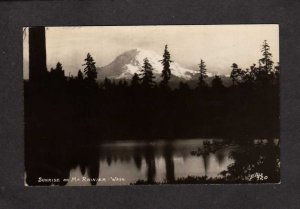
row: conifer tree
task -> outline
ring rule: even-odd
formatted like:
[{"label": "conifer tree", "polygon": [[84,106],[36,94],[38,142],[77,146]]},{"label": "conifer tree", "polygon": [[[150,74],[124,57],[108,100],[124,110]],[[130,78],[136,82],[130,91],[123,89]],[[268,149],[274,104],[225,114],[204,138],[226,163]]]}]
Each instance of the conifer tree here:
[{"label": "conifer tree", "polygon": [[111,80],[106,77],[105,78],[103,84],[104,89],[107,89],[105,90],[110,89],[112,88],[112,84]]},{"label": "conifer tree", "polygon": [[250,70],[248,67],[246,70],[242,70],[242,79],[243,83],[247,85],[251,85],[254,84],[255,80],[255,76],[256,70],[257,68],[255,64],[254,63],[251,67],[250,65]]},{"label": "conifer tree", "polygon": [[224,86],[221,78],[219,77],[221,76],[215,75],[214,79],[212,81],[212,87],[218,89],[225,87]]},{"label": "conifer tree", "polygon": [[153,88],[155,84],[154,80],[153,79],[155,78],[153,74],[153,68],[148,59],[149,58],[145,58],[144,61],[144,63],[142,67],[140,77],[141,75],[141,83],[142,87],[147,88]]},{"label": "conifer tree", "polygon": [[57,62],[55,70],[60,71],[62,71],[62,64],[59,62]]},{"label": "conifer tree", "polygon": [[257,71],[256,72],[256,80],[262,85],[269,84],[272,79],[272,70],[273,66],[272,55],[270,52],[270,47],[266,40],[264,40],[261,51],[263,56],[260,60],[259,58],[259,66]]},{"label": "conifer tree", "polygon": [[83,72],[82,74],[81,70],[79,70],[77,76],[77,80],[82,81],[83,79]]},{"label": "conifer tree", "polygon": [[273,66],[272,55],[270,52],[270,47],[266,40],[263,41],[265,42],[263,42],[261,51],[263,56],[264,57],[259,60],[260,67],[265,71],[265,72],[270,73],[272,69]]},{"label": "conifer tree", "polygon": [[53,69],[52,67],[50,71],[50,76],[54,82],[61,82],[61,83],[65,80],[65,76],[63,68],[61,63],[59,62],[55,65],[57,66]]},{"label": "conifer tree", "polygon": [[205,79],[209,76],[207,76],[207,71],[205,63],[201,58],[200,64],[198,65],[199,67],[199,82],[198,84],[200,88],[203,87],[207,86],[206,85]]},{"label": "conifer tree", "polygon": [[88,53],[86,58],[85,59],[85,64],[82,65],[85,66],[84,71],[84,72],[86,76],[85,80],[86,79],[90,81],[96,81],[97,76],[97,72],[95,64],[97,64],[95,63],[93,57],[89,54],[91,53]]},{"label": "conifer tree", "polygon": [[239,80],[243,79],[242,78],[243,71],[240,69],[236,63],[233,63],[231,67],[232,69],[230,76],[230,78],[232,79],[232,83],[233,87],[236,83],[239,83]]},{"label": "conifer tree", "polygon": [[161,85],[165,87],[165,86],[169,85],[168,84],[169,79],[170,81],[171,75],[170,63],[173,62],[170,58],[170,54],[168,50],[168,45],[165,45],[164,53],[163,55],[163,59],[159,61],[161,62],[163,66],[162,75],[161,75],[163,79],[162,78]]},{"label": "conifer tree", "polygon": [[135,72],[132,78],[131,85],[133,88],[137,88],[139,85],[139,79],[140,81],[138,74],[136,73]]},{"label": "conifer tree", "polygon": [[122,80],[119,80],[117,87],[121,89],[125,89],[128,85],[127,81],[124,79],[120,79]]}]

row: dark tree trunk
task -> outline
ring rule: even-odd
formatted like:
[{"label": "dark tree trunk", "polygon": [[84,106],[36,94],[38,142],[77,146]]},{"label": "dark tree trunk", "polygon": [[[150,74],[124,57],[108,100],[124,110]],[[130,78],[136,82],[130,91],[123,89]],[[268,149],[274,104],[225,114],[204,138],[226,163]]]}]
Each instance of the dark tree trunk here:
[{"label": "dark tree trunk", "polygon": [[45,27],[30,27],[29,30],[29,78],[31,82],[39,81],[43,80],[43,78],[47,72],[46,61],[46,50],[45,31]]}]

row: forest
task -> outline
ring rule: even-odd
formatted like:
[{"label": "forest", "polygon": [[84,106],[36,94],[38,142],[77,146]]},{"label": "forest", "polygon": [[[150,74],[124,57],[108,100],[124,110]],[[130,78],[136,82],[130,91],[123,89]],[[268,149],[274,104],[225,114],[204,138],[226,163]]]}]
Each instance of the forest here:
[{"label": "forest", "polygon": [[199,65],[199,76],[197,88],[191,88],[188,82],[179,82],[177,88],[170,88],[169,83],[172,79],[172,72],[170,68],[171,58],[166,44],[161,62],[163,69],[160,82],[156,83],[152,72],[153,68],[146,57],[139,74],[134,74],[131,80],[111,80],[107,78],[101,82],[97,81],[96,63],[90,54],[84,59],[83,70],[79,70],[77,77],[66,77],[61,63],[57,63],[56,67],[47,72],[42,78],[35,82],[25,81],[25,106],[26,130],[35,134],[40,131],[43,135],[49,132],[48,136],[52,135],[55,137],[64,135],[67,139],[82,135],[83,138],[92,140],[131,139],[164,139],[207,137],[279,137],[279,63],[275,66],[272,60],[269,44],[265,40],[262,45],[262,57],[258,62],[258,66],[254,64],[246,69],[240,69],[236,63],[232,63],[230,79],[233,81],[231,86],[225,87],[220,76],[215,75],[210,85],[206,82],[207,76],[206,64],[202,59]]}]

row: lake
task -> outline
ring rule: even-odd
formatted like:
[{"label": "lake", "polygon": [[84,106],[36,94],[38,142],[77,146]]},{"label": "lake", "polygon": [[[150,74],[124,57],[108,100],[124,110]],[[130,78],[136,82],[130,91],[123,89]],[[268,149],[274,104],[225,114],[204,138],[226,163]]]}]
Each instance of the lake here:
[{"label": "lake", "polygon": [[47,140],[35,144],[36,147],[27,154],[26,175],[26,185],[49,185],[54,184],[72,186],[85,186],[96,185],[98,186],[165,183],[171,184],[176,183],[245,183],[262,181],[270,183],[279,181],[279,169],[280,165],[279,154],[279,139],[271,140],[264,139],[246,140],[237,142],[233,140],[213,139],[202,139],[195,139],[159,140],[152,141],[136,140],[100,142],[96,141],[89,143],[82,142],[78,144],[71,141],[69,143],[55,142]]},{"label": "lake", "polygon": [[[99,178],[103,180],[98,181],[96,185],[126,185],[137,182],[139,180],[161,182],[189,176],[197,176],[218,177],[220,172],[226,169],[228,165],[235,161],[229,158],[229,154],[230,150],[234,149],[234,146],[225,145],[214,152],[210,152],[197,156],[191,154],[192,151],[204,149],[204,142],[220,142],[223,140],[201,139],[186,139],[184,140],[167,141],[162,140],[151,142],[119,141],[112,142],[99,145]],[[70,171],[70,178],[75,177],[81,179],[81,181],[71,181],[67,185],[71,186],[80,185],[90,185],[90,181],[82,181],[89,178],[88,171],[83,173],[79,165]]]}]

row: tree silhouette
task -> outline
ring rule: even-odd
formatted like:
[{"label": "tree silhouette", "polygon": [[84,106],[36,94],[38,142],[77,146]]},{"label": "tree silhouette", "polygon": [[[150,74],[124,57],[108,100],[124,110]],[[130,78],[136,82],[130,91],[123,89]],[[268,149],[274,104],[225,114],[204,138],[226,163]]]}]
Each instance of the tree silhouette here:
[{"label": "tree silhouette", "polygon": [[64,77],[64,71],[62,67],[62,65],[59,61],[56,65],[56,68],[52,69],[54,68],[51,68],[50,73],[51,74],[56,77],[56,76],[60,76]]},{"label": "tree silhouette", "polygon": [[171,75],[170,63],[173,62],[170,58],[170,54],[168,50],[168,45],[165,45],[164,53],[163,55],[163,59],[159,61],[161,62],[163,66],[162,75],[161,75],[163,79],[161,82],[161,86],[164,87],[166,87],[168,84],[169,79],[170,81]]},{"label": "tree silhouette", "polygon": [[242,78],[243,84],[249,86],[249,85],[253,85],[255,81],[255,74],[253,69],[255,68],[255,64],[254,64],[249,68],[251,69],[247,68],[247,69],[242,71]]},{"label": "tree silhouette", "polygon": [[238,65],[235,63],[233,63],[231,67],[232,69],[230,76],[231,80],[232,78],[232,83],[233,87],[236,83],[239,83],[239,80],[242,79],[242,75],[243,71],[239,68],[238,69]]},{"label": "tree silhouette", "polygon": [[272,54],[270,52],[270,47],[266,40],[263,41],[265,42],[263,42],[261,51],[263,56],[264,57],[259,60],[260,67],[262,67],[262,68],[265,72],[270,73],[272,70],[273,65],[273,61],[271,60],[272,56]]},{"label": "tree silhouette", "polygon": [[39,26],[37,27],[29,27],[29,79],[34,82],[43,82],[42,80],[44,79],[47,74],[46,55],[46,42],[45,27]]},{"label": "tree silhouette", "polygon": [[179,85],[178,87],[179,91],[184,92],[189,92],[191,90],[189,85],[186,83],[181,81],[180,80]]},{"label": "tree silhouette", "polygon": [[224,86],[221,78],[219,77],[221,76],[215,75],[214,79],[212,81],[212,87],[218,89],[225,87]]},{"label": "tree silhouette", "polygon": [[119,80],[118,84],[118,88],[122,89],[126,89],[124,88],[128,87],[128,84],[126,80],[124,79],[120,79],[122,80]]},{"label": "tree silhouette", "polygon": [[205,79],[208,77],[207,74],[206,70],[207,71],[206,67],[205,62],[201,59],[199,66],[199,82],[198,84],[199,88],[205,87],[206,85]]},{"label": "tree silhouette", "polygon": [[112,83],[110,79],[106,78],[105,77],[103,84],[104,89],[111,89],[112,87]]},{"label": "tree silhouette", "polygon": [[81,70],[79,70],[77,76],[77,80],[82,81],[83,81],[84,77],[83,79],[83,72],[82,74]]},{"label": "tree silhouette", "polygon": [[270,52],[270,47],[266,40],[264,40],[261,51],[263,56],[260,60],[259,58],[259,64],[258,71],[256,71],[256,79],[260,84],[261,85],[265,85],[269,83],[269,82],[272,78],[272,70],[273,66],[272,55]]},{"label": "tree silhouette", "polygon": [[153,68],[148,59],[149,58],[145,58],[144,61],[144,63],[141,70],[141,83],[142,87],[147,88],[153,88],[155,84],[156,83],[152,80],[155,78],[153,74]]},{"label": "tree silhouette", "polygon": [[66,77],[65,77],[63,68],[61,63],[59,62],[55,65],[57,66],[53,69],[52,67],[49,74],[49,78],[51,79],[52,86],[59,89],[62,88],[66,80]]},{"label": "tree silhouette", "polygon": [[85,64],[82,65],[85,66],[84,70],[85,76],[86,74],[86,79],[90,81],[96,81],[97,76],[96,65],[95,67],[96,62],[94,62],[94,60],[92,56],[88,53],[86,58],[85,59]]},{"label": "tree silhouette", "polygon": [[138,74],[136,73],[135,72],[132,78],[131,84],[132,88],[137,88],[139,85],[139,79],[140,81]]},{"label": "tree silhouette", "polygon": [[168,183],[173,183],[175,179],[175,172],[173,156],[173,148],[171,142],[164,147],[164,149],[163,156],[165,160],[166,172],[166,179]]}]

